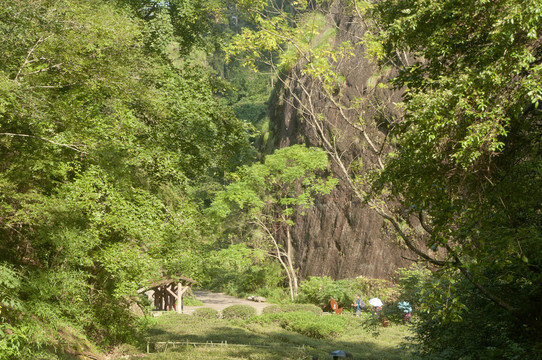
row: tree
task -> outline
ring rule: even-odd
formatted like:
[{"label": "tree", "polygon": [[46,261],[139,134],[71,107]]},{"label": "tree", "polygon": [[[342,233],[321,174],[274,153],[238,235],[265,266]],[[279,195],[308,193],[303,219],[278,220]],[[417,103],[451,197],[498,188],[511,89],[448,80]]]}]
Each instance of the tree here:
[{"label": "tree", "polygon": [[[374,10],[382,29],[383,46],[390,52],[407,51],[416,59],[396,78],[395,85],[405,89],[405,118],[394,134],[398,146],[375,184],[376,191],[387,190],[390,198],[399,199],[404,210],[402,218],[416,215],[425,230],[429,247],[446,249],[446,259],[429,259],[449,270],[442,274],[457,280],[456,271],[460,272],[467,284],[455,285],[459,288],[475,289],[486,301],[485,305],[458,289],[451,294],[467,304],[492,314],[501,311],[499,324],[508,333],[519,332],[509,337],[522,350],[535,352],[528,344],[542,335],[540,302],[542,295],[542,284],[539,274],[541,255],[542,218],[540,212],[540,144],[541,114],[539,109],[542,50],[540,46],[541,2],[492,1],[381,1]],[[479,347],[484,349],[499,342],[496,336],[475,337]],[[430,344],[424,341],[429,353],[443,351],[443,343]],[[511,356],[512,347],[509,343],[501,355]],[[475,317],[481,314],[472,310],[463,317]],[[517,327],[517,321],[526,325],[521,332]],[[488,326],[494,325],[489,315]]]},{"label": "tree", "polygon": [[[230,223],[242,213],[242,221],[241,226],[249,224],[258,228],[263,234],[258,235],[266,240],[261,246],[268,250],[281,264],[288,277],[290,293],[292,300],[296,297],[298,288],[296,271],[293,261],[293,253],[290,229],[294,224],[291,218],[295,211],[302,212],[313,204],[315,195],[329,194],[338,181],[329,176],[324,180],[321,175],[329,165],[326,153],[317,148],[307,148],[301,145],[295,145],[290,147],[277,150],[274,154],[266,156],[264,162],[242,167],[231,176],[233,180],[225,189],[217,194],[209,210],[211,214],[222,220],[226,224]],[[284,247],[277,239],[277,234],[282,231],[286,233],[287,242]]]},{"label": "tree", "polygon": [[[341,86],[331,87],[340,74],[328,71],[346,57],[335,57],[329,50],[325,56],[317,56],[299,41],[297,35],[303,24],[300,20],[305,8],[297,12],[279,10],[265,14],[265,4],[256,2],[261,20],[259,32],[246,33],[238,48],[257,52],[257,57],[269,50],[281,51],[286,59],[288,44],[295,49],[293,59],[299,63],[283,80],[293,99],[292,104],[319,135],[322,144],[339,170],[339,174],[357,195],[389,222],[417,258],[437,268],[443,284],[456,283],[430,301],[428,309],[440,308],[435,326],[442,331],[443,320],[467,316],[463,304],[480,304],[475,298],[481,295],[492,315],[503,311],[508,334],[519,323],[528,324],[513,336],[513,346],[533,350],[529,342],[540,338],[541,294],[539,271],[541,226],[540,205],[540,189],[540,85],[541,57],[540,42],[541,4],[537,1],[460,1],[391,0],[378,2],[354,1],[347,7],[353,11],[351,21],[361,23],[366,31],[355,45],[363,46],[374,59],[400,72],[394,83],[397,90],[404,92],[401,112],[382,114],[387,124],[385,137],[368,137],[365,122],[344,116],[358,138],[363,139],[379,158],[379,167],[367,178],[335,146],[340,139],[330,128],[329,121],[311,100],[314,94],[325,97],[342,115],[354,112],[341,98]],[[422,332],[420,338],[430,351],[445,353],[446,343],[432,342]],[[497,337],[476,337],[482,350],[499,345]],[[378,92],[372,92],[362,103],[370,107],[379,102]],[[305,75],[310,75],[314,81],[309,84]],[[453,307],[449,294],[456,296]]]},{"label": "tree", "polygon": [[1,1],[0,24],[2,62],[0,67],[0,269],[18,280],[1,284],[13,288],[13,299],[0,299],[2,310],[11,303],[19,304],[10,316],[1,316],[0,328],[16,329],[14,338],[28,349],[24,356],[36,358],[39,351],[55,351],[51,346],[56,329],[65,325],[84,330],[89,337],[106,345],[132,339],[136,324],[129,309],[137,290],[165,270],[172,274],[197,275],[197,261],[201,259],[200,247],[207,238],[196,200],[191,196],[193,186],[208,179],[218,182],[224,171],[232,169],[250,155],[249,128],[235,118],[231,110],[220,108],[213,94],[212,80],[202,67],[166,50],[173,47],[178,39],[167,30],[174,18],[159,15],[159,8],[151,19],[143,19],[117,2],[70,0]]},{"label": "tree", "polygon": [[[331,159],[334,172],[339,178],[343,187],[349,189],[361,204],[366,205],[388,221],[414,253],[414,257],[428,257],[418,246],[420,234],[416,226],[411,226],[387,206],[398,202],[387,203],[367,196],[370,190],[370,171],[384,168],[386,155],[393,147],[390,134],[401,119],[402,112],[395,104],[401,100],[401,90],[391,90],[387,81],[397,72],[398,67],[408,63],[406,54],[402,53],[387,57],[376,35],[378,26],[370,12],[372,4],[366,1],[344,2],[296,2],[292,3],[247,1],[242,3],[259,26],[256,30],[246,30],[234,39],[230,51],[245,55],[247,65],[251,67],[256,59],[265,58],[276,68],[280,85],[277,89],[276,103],[297,117],[313,146],[319,146],[325,150]],[[414,234],[414,240],[406,234]]]}]

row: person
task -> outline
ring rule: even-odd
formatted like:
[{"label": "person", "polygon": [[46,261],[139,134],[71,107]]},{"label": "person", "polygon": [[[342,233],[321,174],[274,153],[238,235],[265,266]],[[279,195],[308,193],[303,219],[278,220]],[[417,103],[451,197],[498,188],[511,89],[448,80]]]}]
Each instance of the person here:
[{"label": "person", "polygon": [[362,309],[366,306],[365,305],[359,294],[358,295],[357,293],[355,302],[351,305],[356,306],[356,316],[360,317]]}]

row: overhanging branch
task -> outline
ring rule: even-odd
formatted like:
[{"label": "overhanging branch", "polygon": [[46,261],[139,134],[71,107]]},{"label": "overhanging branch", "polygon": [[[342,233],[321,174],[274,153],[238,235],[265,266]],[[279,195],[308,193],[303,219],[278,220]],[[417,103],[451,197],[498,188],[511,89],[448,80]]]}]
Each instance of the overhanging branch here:
[{"label": "overhanging branch", "polygon": [[26,137],[33,138],[48,142],[53,144],[59,146],[65,147],[77,152],[84,154],[88,153],[86,152],[81,150],[74,145],[69,144],[65,144],[59,143],[43,137],[35,136],[26,134],[8,133],[0,133],[1,136],[22,137]]}]

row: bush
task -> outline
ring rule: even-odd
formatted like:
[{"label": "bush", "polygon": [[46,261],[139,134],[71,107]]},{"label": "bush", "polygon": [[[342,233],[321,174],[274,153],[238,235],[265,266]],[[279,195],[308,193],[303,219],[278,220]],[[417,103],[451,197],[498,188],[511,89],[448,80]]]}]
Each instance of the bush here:
[{"label": "bush", "polygon": [[[479,295],[476,286],[459,274],[448,275],[449,278],[439,277],[439,273],[434,275],[423,284],[416,319],[412,326],[415,333],[415,342],[410,346],[424,359],[454,360],[459,359],[507,359],[538,360],[542,359],[542,351],[532,327],[526,324],[518,326],[516,315],[506,311]],[[498,280],[494,282],[495,274],[489,272],[485,286],[494,293],[498,293],[504,298],[511,299],[515,296],[519,299],[531,290],[530,285],[521,284],[513,294]]]},{"label": "bush", "polygon": [[202,306],[203,304],[203,302],[202,302],[196,298],[194,294],[190,291],[190,293],[189,294],[184,296],[183,298],[183,302],[184,306]]},{"label": "bush", "polygon": [[312,304],[289,304],[285,305],[272,305],[267,307],[263,309],[262,314],[275,314],[283,312],[311,312],[317,315],[321,315],[323,312],[323,310],[317,306]]},{"label": "bush", "polygon": [[215,319],[219,317],[219,312],[216,310],[211,308],[203,307],[204,308],[199,308],[194,310],[193,315],[197,317],[209,319]]},{"label": "bush", "polygon": [[266,307],[262,310],[262,314],[274,314],[281,313],[282,311],[282,307],[279,305],[271,305]]},{"label": "bush", "polygon": [[319,316],[323,314],[323,310],[319,307],[313,304],[290,304],[282,306],[282,311],[285,312],[293,312],[298,311],[307,312],[311,312]]},{"label": "bush", "polygon": [[202,282],[202,286],[212,290],[242,297],[246,294],[253,293],[266,288],[277,288],[284,278],[280,264],[269,259],[263,250],[253,249],[244,244],[236,244],[212,253],[206,260],[205,269],[206,278]]},{"label": "bush", "polygon": [[335,281],[328,277],[311,277],[301,282],[298,301],[314,304],[325,310],[331,311],[330,300],[332,297],[338,302],[339,306],[348,309],[351,305],[355,298],[355,294],[359,293],[366,304],[370,298],[377,296],[385,302],[391,301],[395,301],[397,297],[394,290],[390,287],[390,282],[382,279],[370,279],[362,277],[358,277],[354,279],[346,279]]},{"label": "bush", "polygon": [[[285,311],[287,312],[261,314],[261,316],[252,319],[252,321],[262,324],[274,323],[287,330],[295,332],[309,337],[321,339],[332,338],[346,331],[347,323],[346,318],[341,316],[320,316],[312,311]],[[276,311],[277,307],[271,307],[270,311]]]},{"label": "bush", "polygon": [[276,285],[274,286],[269,286],[262,288],[256,290],[256,294],[259,296],[265,297],[267,301],[271,303],[278,304],[284,301],[284,299],[289,298],[289,294],[288,289],[280,287]]},{"label": "bush", "polygon": [[324,317],[318,317],[307,320],[295,321],[290,324],[287,329],[309,337],[321,339],[327,339],[332,338],[345,332],[346,330],[346,322],[344,317],[336,316],[326,316]]},{"label": "bush", "polygon": [[393,323],[403,323],[403,319],[406,313],[403,310],[399,309],[397,302],[392,304],[383,306],[381,314],[381,317],[386,319]]},{"label": "bush", "polygon": [[399,268],[397,271],[397,279],[396,277],[398,291],[400,292],[400,299],[403,300],[408,301],[414,309],[417,308],[420,302],[420,298],[425,282],[429,279],[431,272],[427,269],[418,265],[414,265],[409,268]]},{"label": "bush", "polygon": [[222,317],[225,319],[248,319],[256,315],[256,310],[252,306],[246,305],[233,305],[226,308],[222,311]]}]

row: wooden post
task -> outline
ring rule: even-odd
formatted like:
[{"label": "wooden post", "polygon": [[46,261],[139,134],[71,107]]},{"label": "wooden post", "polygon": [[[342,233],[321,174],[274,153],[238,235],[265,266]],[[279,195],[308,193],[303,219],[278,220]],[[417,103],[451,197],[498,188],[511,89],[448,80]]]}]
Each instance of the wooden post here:
[{"label": "wooden post", "polygon": [[181,290],[182,288],[182,284],[179,282],[177,286],[177,305],[176,309],[179,314],[183,313],[182,294]]},{"label": "wooden post", "polygon": [[163,311],[165,310],[165,293],[162,286],[161,288],[160,286],[160,310]]},{"label": "wooden post", "polygon": [[182,284],[180,283],[179,282],[176,296],[178,302],[180,303],[180,312],[182,313],[184,309],[183,298],[184,293],[190,288],[190,285],[185,286],[187,287],[182,288]]}]

